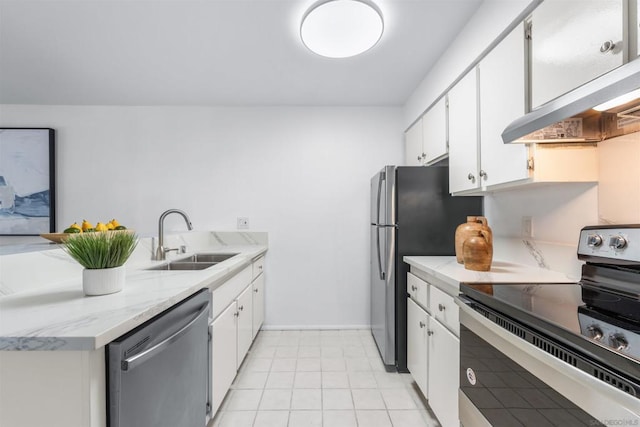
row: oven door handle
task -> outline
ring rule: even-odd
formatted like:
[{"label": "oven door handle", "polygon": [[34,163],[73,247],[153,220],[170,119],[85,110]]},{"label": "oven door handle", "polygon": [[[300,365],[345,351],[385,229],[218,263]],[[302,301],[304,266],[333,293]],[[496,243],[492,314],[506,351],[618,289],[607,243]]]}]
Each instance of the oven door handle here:
[{"label": "oven door handle", "polygon": [[121,362],[121,368],[124,372],[135,368],[160,352],[164,350],[180,339],[183,335],[187,333],[192,326],[208,313],[209,303],[203,305],[196,315],[191,321],[167,338],[152,347]]}]

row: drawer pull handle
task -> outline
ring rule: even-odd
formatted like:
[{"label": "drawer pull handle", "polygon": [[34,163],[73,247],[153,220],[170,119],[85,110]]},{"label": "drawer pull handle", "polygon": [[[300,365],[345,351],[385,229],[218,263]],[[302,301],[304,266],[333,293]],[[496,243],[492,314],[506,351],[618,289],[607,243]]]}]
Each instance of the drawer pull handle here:
[{"label": "drawer pull handle", "polygon": [[417,287],[415,285],[411,285],[412,292],[413,290],[414,292],[417,291]]},{"label": "drawer pull handle", "polygon": [[428,330],[427,332],[428,336],[431,336],[435,333],[431,330]]},{"label": "drawer pull handle", "polygon": [[446,307],[442,304],[438,304],[438,308],[440,312],[441,310],[441,312],[445,310]]},{"label": "drawer pull handle", "polygon": [[421,321],[419,323],[420,328],[423,328],[427,325]]},{"label": "drawer pull handle", "polygon": [[244,307],[242,306],[241,305],[238,309],[240,310],[238,311],[243,311]]},{"label": "drawer pull handle", "polygon": [[254,288],[254,293],[258,293],[259,289],[257,287],[255,290]]}]

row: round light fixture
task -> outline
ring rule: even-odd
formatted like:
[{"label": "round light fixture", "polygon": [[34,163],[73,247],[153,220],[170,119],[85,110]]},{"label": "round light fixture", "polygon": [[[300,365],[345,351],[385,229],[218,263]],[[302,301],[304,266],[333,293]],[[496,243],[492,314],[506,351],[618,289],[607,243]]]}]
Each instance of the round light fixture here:
[{"label": "round light fixture", "polygon": [[382,14],[374,4],[359,0],[330,0],[317,3],[309,9],[303,17],[300,30],[302,40],[306,47],[319,55],[331,58],[346,58],[360,54],[372,48],[381,38],[384,26]]}]

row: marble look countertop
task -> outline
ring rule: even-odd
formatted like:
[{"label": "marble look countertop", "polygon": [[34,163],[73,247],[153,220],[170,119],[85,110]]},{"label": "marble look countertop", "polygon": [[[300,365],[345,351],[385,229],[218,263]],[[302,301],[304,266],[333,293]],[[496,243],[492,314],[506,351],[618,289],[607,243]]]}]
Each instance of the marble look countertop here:
[{"label": "marble look countertop", "polygon": [[439,279],[456,292],[459,288],[459,283],[576,283],[576,277],[566,273],[554,271],[539,267],[534,267],[507,261],[493,260],[490,271],[485,272],[468,270],[461,264],[457,263],[455,256],[404,256],[404,261],[413,267]]},{"label": "marble look countertop", "polygon": [[234,257],[204,270],[196,271],[152,271],[145,269],[166,261],[151,261],[151,239],[142,239],[126,266],[126,282],[123,291],[108,295],[88,297],[82,293],[81,276],[82,268],[60,249],[0,256],[0,350],[94,350],[103,346],[201,289],[206,287],[214,289],[267,251],[267,233],[191,232],[167,237],[164,241],[171,247],[187,244],[187,253],[172,258],[185,257],[194,252],[221,253],[238,253]]}]

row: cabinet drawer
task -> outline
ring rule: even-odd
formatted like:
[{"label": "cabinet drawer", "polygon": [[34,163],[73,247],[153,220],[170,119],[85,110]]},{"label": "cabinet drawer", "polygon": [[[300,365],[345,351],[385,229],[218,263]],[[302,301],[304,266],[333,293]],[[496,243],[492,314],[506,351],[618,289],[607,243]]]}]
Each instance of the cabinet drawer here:
[{"label": "cabinet drawer", "polygon": [[459,309],[452,297],[433,285],[429,287],[429,295],[430,311],[433,317],[444,325],[448,329],[454,333],[456,337],[459,337]]},{"label": "cabinet drawer", "polygon": [[419,278],[411,273],[407,273],[407,292],[409,295],[409,297],[426,310],[429,311],[428,298],[428,283]]},{"label": "cabinet drawer", "polygon": [[212,296],[212,311],[211,316],[214,319],[228,307],[242,292],[251,283],[252,267],[248,266],[230,279],[225,283],[213,291]]},{"label": "cabinet drawer", "polygon": [[264,266],[264,257],[260,257],[260,258],[254,261],[252,265],[252,280],[253,280],[257,277],[263,272]]}]

